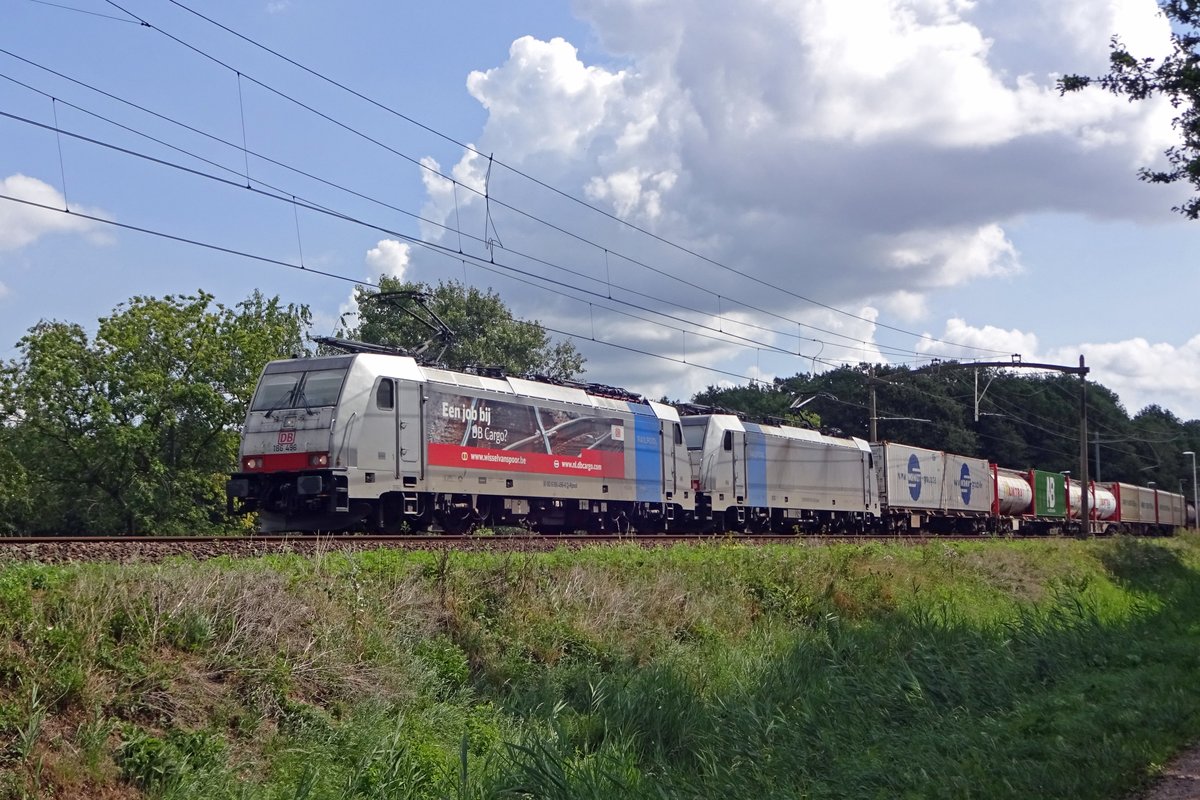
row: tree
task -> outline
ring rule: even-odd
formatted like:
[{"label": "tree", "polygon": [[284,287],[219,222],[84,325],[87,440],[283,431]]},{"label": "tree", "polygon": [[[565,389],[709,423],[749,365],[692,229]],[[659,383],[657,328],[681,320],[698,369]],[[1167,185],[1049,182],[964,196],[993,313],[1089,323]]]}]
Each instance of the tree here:
[{"label": "tree", "polygon": [[0,424],[0,535],[11,535],[20,531],[20,522],[28,518],[30,509],[30,497],[26,473],[15,454],[16,446],[15,425]]},{"label": "tree", "polygon": [[712,407],[719,413],[722,408],[756,420],[803,427],[820,428],[822,418],[808,408],[794,409],[791,404],[804,393],[802,375],[791,379],[775,378],[771,384],[753,383],[744,386],[720,387],[712,385],[694,395],[691,401],[694,405]]},{"label": "tree", "polygon": [[8,453],[18,460],[32,510],[21,528],[33,531],[172,533],[203,531],[224,525],[223,486],[226,474],[236,466],[239,427],[265,361],[302,351],[309,310],[255,294],[232,309],[212,302],[213,296],[202,292],[195,296],[155,298],[136,297],[101,320],[93,342],[78,324],[42,321],[17,344],[22,355],[0,369],[0,418],[10,420],[5,432]]},{"label": "tree", "polygon": [[[553,343],[541,324],[515,319],[498,294],[490,290],[484,292],[457,282],[440,282],[435,289],[421,283],[407,283],[383,275],[379,280],[380,292],[410,291],[426,293],[430,307],[455,334],[440,361],[450,369],[462,369],[473,366],[500,367],[512,374],[539,374],[555,379],[573,379],[583,371],[584,358],[570,342]],[[367,342],[414,349],[430,338],[432,332],[406,312],[400,304],[372,299],[378,293],[359,286],[355,295],[359,308],[358,325],[343,332],[348,336]]]},{"label": "tree", "polygon": [[[1178,113],[1172,124],[1181,136],[1181,143],[1164,151],[1171,168],[1164,170],[1140,169],[1139,178],[1152,183],[1172,183],[1185,180],[1200,192],[1200,6],[1193,0],[1161,0],[1160,7],[1172,24],[1172,53],[1157,63],[1153,58],[1136,58],[1123,44],[1118,36],[1112,36],[1109,73],[1098,78],[1070,74],[1059,79],[1060,94],[1079,91],[1095,83],[1116,95],[1128,97],[1131,102],[1159,95],[1167,97]],[[1200,193],[1174,209],[1191,219],[1200,218]]]},{"label": "tree", "polygon": [[1154,403],[1144,408],[1133,417],[1132,425],[1137,437],[1136,448],[1148,468],[1140,474],[1141,480],[1154,479],[1162,489],[1177,491],[1179,480],[1184,477],[1181,454],[1184,428],[1183,423],[1176,415]]}]

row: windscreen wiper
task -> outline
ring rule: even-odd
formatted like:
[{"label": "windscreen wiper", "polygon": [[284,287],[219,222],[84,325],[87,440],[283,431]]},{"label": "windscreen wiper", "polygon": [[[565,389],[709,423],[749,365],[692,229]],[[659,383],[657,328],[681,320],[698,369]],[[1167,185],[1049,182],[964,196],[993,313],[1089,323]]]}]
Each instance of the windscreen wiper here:
[{"label": "windscreen wiper", "polygon": [[310,406],[303,388],[299,389],[298,399],[303,405],[308,416],[317,414]]},{"label": "windscreen wiper", "polygon": [[293,398],[299,383],[281,397],[279,401],[268,409],[263,418],[269,419],[275,411],[284,408],[292,407]]}]

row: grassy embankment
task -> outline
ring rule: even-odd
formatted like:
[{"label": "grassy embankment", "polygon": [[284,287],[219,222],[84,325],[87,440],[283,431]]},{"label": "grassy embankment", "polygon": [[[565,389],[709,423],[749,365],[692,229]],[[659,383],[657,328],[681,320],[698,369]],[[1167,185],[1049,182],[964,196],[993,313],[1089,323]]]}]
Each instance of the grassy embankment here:
[{"label": "grassy embankment", "polygon": [[961,798],[1119,798],[1200,730],[1200,539],[1185,537],[1169,541],[1107,540],[905,546],[616,548],[534,555],[376,553],[152,565],[0,565],[0,797],[334,798],[482,797]]}]

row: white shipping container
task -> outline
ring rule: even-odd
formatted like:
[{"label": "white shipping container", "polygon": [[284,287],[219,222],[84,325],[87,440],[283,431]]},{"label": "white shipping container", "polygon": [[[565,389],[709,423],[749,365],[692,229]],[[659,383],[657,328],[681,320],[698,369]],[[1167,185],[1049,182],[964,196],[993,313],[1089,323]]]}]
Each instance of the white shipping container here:
[{"label": "white shipping container", "polygon": [[[1113,489],[1119,500],[1121,522],[1144,524],[1155,524],[1157,520],[1155,505],[1154,490],[1125,483],[1118,483],[1113,485]],[[1078,514],[1077,507],[1073,505],[1073,511]]]},{"label": "white shipping container", "polygon": [[872,445],[879,473],[881,502],[885,502],[890,508],[897,509],[941,510],[945,507],[943,503],[944,473],[944,452],[886,442]]},{"label": "white shipping container", "polygon": [[1185,498],[1181,495],[1165,492],[1158,492],[1158,520],[1160,525],[1181,527],[1186,524]]},{"label": "white shipping container", "polygon": [[943,456],[944,476],[942,496],[947,510],[986,514],[991,511],[995,495],[995,488],[987,460],[948,453]]}]

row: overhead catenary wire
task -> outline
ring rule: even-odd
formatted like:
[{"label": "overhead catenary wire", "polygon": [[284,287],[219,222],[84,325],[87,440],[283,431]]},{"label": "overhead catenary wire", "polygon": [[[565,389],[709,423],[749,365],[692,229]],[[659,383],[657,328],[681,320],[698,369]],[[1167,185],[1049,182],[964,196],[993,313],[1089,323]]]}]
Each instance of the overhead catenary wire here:
[{"label": "overhead catenary wire", "polygon": [[[469,259],[477,266],[484,268],[491,264],[491,271],[503,270],[522,282],[533,285],[527,278],[589,294],[596,298],[603,297],[600,293],[587,290],[496,261],[493,257],[486,260],[470,254],[455,252],[444,246],[364,221],[336,211],[310,203],[294,195],[288,196],[259,188],[264,185],[242,187],[234,181],[69,131],[55,129],[58,133],[190,174],[247,190],[274,200],[291,203],[294,211],[300,207],[367,227],[446,256]],[[746,342],[745,347],[762,346],[760,342],[728,332],[721,332],[709,325],[679,318],[615,298],[614,302],[695,327],[723,333],[725,338],[711,337],[693,330],[694,334],[728,344],[737,344],[737,339]],[[1,110],[0,117],[5,117],[43,128],[51,127]],[[674,330],[681,330],[670,326],[609,307],[601,306],[611,311]],[[559,289],[553,289],[542,285],[541,288],[580,302],[586,302]],[[784,348],[768,345],[773,351],[792,356],[799,355]],[[297,238],[299,244],[299,222],[296,218]],[[236,175],[236,170],[221,167]]]},{"label": "overhead catenary wire", "polygon": [[[60,214],[69,214],[73,217],[169,240],[267,264],[284,267],[361,286],[379,289],[377,284],[328,271],[309,268],[289,262],[151,228],[124,223],[79,211],[71,212],[52,206],[0,193],[0,199]],[[609,341],[543,324],[515,320],[522,323],[534,325],[546,331],[580,341],[588,341],[627,352],[698,369],[746,381],[752,384],[762,382],[755,376],[750,376],[721,368]],[[893,386],[936,397],[922,389],[891,381]],[[1026,420],[1013,417],[1015,421],[1030,424],[1048,434],[1062,438],[1070,438],[1042,428]],[[838,403],[870,411],[867,405],[839,399]],[[948,422],[933,420],[929,424],[947,429],[951,427]],[[1068,458],[1074,454],[1051,448]],[[479,262],[478,267],[489,269],[489,264]],[[881,409],[882,414],[897,413]]]},{"label": "overhead catenary wire", "polygon": [[[672,248],[772,290],[838,314],[885,329],[941,344],[980,352],[1001,353],[1005,351],[943,340],[879,322],[814,299],[725,264],[637,225],[511,166],[448,135],[397,111],[230,28],[176,0],[169,1],[177,7],[316,77],[428,132],[505,168],[517,175],[562,197]],[[266,90],[322,118],[391,152],[399,157],[448,181],[455,182],[453,178],[408,155],[401,152],[270,85],[260,81],[211,54],[132,12],[113,0],[105,0],[109,5],[138,20],[142,26],[153,30],[201,56],[247,79]],[[602,246],[550,222],[487,195],[488,204],[495,203],[559,232],[598,248]],[[644,262],[613,252],[635,264],[665,274]],[[466,184],[459,184],[469,191],[484,196],[476,189]]]},{"label": "overhead catenary wire", "polygon": [[[1002,412],[1001,416],[1012,421],[1039,431],[1054,439],[1077,444],[1079,439],[1078,426],[1040,415],[1030,415],[993,395],[988,395],[986,400]],[[921,387],[896,380],[873,377],[873,382],[909,391],[936,400],[942,397]],[[1028,396],[1037,396],[1052,391],[1064,394],[1067,399],[1073,402],[1077,400],[1077,396],[1057,382],[1050,380],[1043,387],[1030,392]],[[1110,450],[1133,459],[1137,463],[1145,463],[1144,455],[1128,448],[1112,446],[1121,442],[1104,442]],[[1079,457],[1078,451],[1065,451],[1042,441],[1038,446],[1070,459]],[[1178,437],[1150,440],[1140,436],[1129,440],[1143,442],[1151,446],[1178,441]],[[995,439],[1001,438],[978,428],[974,430],[975,435]],[[957,371],[947,373],[948,380],[958,382],[962,373]],[[975,396],[973,392],[953,399],[961,400]],[[934,425],[942,425],[949,429],[949,423],[933,421]],[[1020,440],[1005,440],[1020,444]],[[1022,388],[1028,388],[1029,384],[1022,384]]]},{"label": "overhead catenary wire", "polygon": [[[501,270],[512,273],[545,281],[550,280],[542,276],[535,276],[523,271],[495,261],[484,262],[476,257],[467,256],[474,263],[481,268],[496,274],[502,274]],[[352,220],[360,224],[375,228],[391,235],[396,235],[407,239],[413,243],[423,246],[427,246],[433,249],[440,254],[446,256],[452,255],[447,249],[441,246],[415,239],[386,229],[382,229],[360,220]],[[879,383],[910,391],[927,396],[936,400],[938,396],[919,388],[906,383],[876,377],[872,379]],[[655,324],[665,328],[686,334],[685,329],[670,326],[658,321],[651,320],[632,314],[608,307],[600,306],[612,312],[622,314],[631,318],[646,322],[651,324]],[[733,336],[747,342],[750,345],[756,345],[756,342],[741,337],[737,337],[730,333],[719,328],[715,329],[710,326],[701,326],[718,332],[728,337]],[[703,338],[725,343],[730,343],[729,338],[721,338],[694,331],[691,332],[695,335],[699,335]],[[175,166],[202,177],[214,177],[204,173],[192,170],[178,165],[174,165],[169,162],[160,162],[167,166]],[[288,198],[281,195],[272,194],[268,192],[264,192],[260,189],[254,189],[252,190],[278,200],[287,202]],[[351,219],[339,213],[325,209],[320,209],[305,202],[306,207],[315,210],[324,211],[332,214],[340,218]],[[811,357],[814,362],[819,361],[823,364],[832,368],[840,366],[838,363],[815,357]],[[587,302],[559,290],[557,293],[565,297],[581,302]],[[797,355],[796,353],[780,348],[771,347],[774,351],[790,355]],[[1065,434],[1057,434],[1047,429],[1041,428],[1044,432],[1067,439],[1072,437]],[[297,198],[293,195],[290,199],[294,210],[298,207]],[[647,309],[643,309],[638,306],[632,306],[651,313],[655,313],[661,316],[665,316],[658,312]],[[691,321],[677,319],[677,321],[699,326],[698,324]],[[132,151],[123,151],[141,157],[147,157]],[[521,278],[515,278],[523,282],[532,285],[537,285]],[[228,184],[233,185],[232,181],[227,181],[217,178],[213,178]],[[107,143],[97,142],[99,141],[87,140],[107,147]],[[236,170],[229,168],[224,169],[236,175]],[[757,382],[758,378],[748,378],[752,383]],[[553,282],[560,286],[566,287],[566,284],[559,282]],[[76,135],[69,132],[61,132],[74,137]],[[567,334],[579,338],[587,338],[581,337],[576,334]],[[300,269],[304,269],[303,261],[301,261]],[[597,297],[601,296],[597,293],[590,293]],[[1035,423],[1027,423],[1037,427]],[[5,111],[0,113],[9,116],[14,116],[5,114]],[[685,356],[683,363],[687,363]],[[595,340],[594,333],[591,339]],[[466,259],[462,262],[466,265]],[[299,238],[299,232],[297,229],[297,234]],[[509,277],[514,277],[511,273]],[[590,301],[588,306],[591,307]],[[80,137],[86,139],[88,137]],[[551,289],[550,291],[556,291]]]},{"label": "overhead catenary wire", "polygon": [[[81,211],[69,212],[63,209],[10,195],[0,193],[0,199],[59,214],[70,214],[72,217],[210,250],[237,257],[305,272],[313,275],[331,278],[353,284],[378,289],[378,284],[323,270],[308,268],[289,262],[155,229],[116,221]],[[591,341],[601,345],[644,356],[695,368],[754,383],[757,378],[722,368],[691,362],[643,349],[599,339],[593,339],[586,335],[560,329],[538,323],[516,320],[521,323],[537,326],[547,331],[581,341]]]},{"label": "overhead catenary wire", "polygon": [[[1001,412],[1003,417],[1035,429],[1049,436],[1074,443],[1078,442],[1079,436],[1078,426],[1061,422],[1041,415],[1032,415],[1019,410],[994,394],[986,396],[985,400]],[[1046,393],[1051,386],[1058,387],[1053,382],[1049,382],[1046,387],[1039,389],[1030,395],[1035,396]],[[1133,458],[1140,459],[1140,455],[1132,451],[1113,448]],[[961,372],[955,371],[948,374],[950,380],[956,382],[960,379]],[[892,382],[893,386],[916,389],[905,384]],[[1069,393],[1066,398],[1072,401],[1077,400],[1076,394]],[[962,399],[975,396],[973,391],[968,395],[964,395]],[[1074,452],[1071,456],[1078,456]]]},{"label": "overhead catenary wire", "polygon": [[[286,195],[282,189],[271,187],[271,192],[261,187],[269,185],[258,180],[256,185],[243,186],[238,182],[94,138],[41,123],[0,110],[0,116],[41,128],[54,130],[57,135],[63,135],[134,157],[276,200],[291,203],[294,210],[300,207],[369,228],[441,254],[465,257],[480,266],[490,264],[514,275],[537,280],[562,288],[554,289],[541,285],[542,288],[578,302],[588,302],[563,290],[569,289],[600,299],[606,295],[541,275],[534,274],[490,257],[486,260],[460,251],[456,252],[445,246],[365,221],[347,214],[318,205],[295,195]],[[722,334],[725,338],[713,337],[694,331],[697,335],[720,342],[735,344],[745,341],[744,347],[765,347],[780,354],[808,358],[799,352],[768,344],[693,320],[685,319],[618,298],[611,298],[612,302],[693,327]],[[152,140],[240,177],[238,171],[148,136]],[[601,305],[608,310],[675,330],[681,329]],[[590,277],[539,259],[531,259],[552,267],[564,270],[579,277]],[[848,347],[843,344],[824,342],[837,347]],[[299,243],[299,223],[296,219],[297,235]],[[837,365],[832,362],[821,360],[825,364]],[[749,323],[747,327],[760,327]]]},{"label": "overhead catenary wire", "polygon": [[[265,191],[256,187],[249,187],[249,190],[270,198],[291,203],[294,209],[302,206],[310,210],[328,214],[346,221],[354,222],[390,235],[396,236],[416,245],[428,248],[443,256],[464,256],[477,266],[497,274],[502,274],[500,270],[510,273],[509,277],[520,275],[568,288],[568,284],[541,276],[535,275],[500,262],[486,261],[468,254],[454,254],[445,247],[344,215],[338,212],[301,201],[295,196],[290,197]],[[240,186],[235,182],[161,159],[68,131],[58,131],[59,133],[97,145],[110,148],[128,155],[146,159],[164,166],[175,168],[196,176],[207,178],[232,186]],[[696,331],[691,331],[693,335],[727,344],[738,344],[735,340],[739,339],[747,343],[741,346],[758,348],[764,346],[759,342],[724,331],[724,338],[709,335]],[[711,330],[718,330],[690,320],[684,320],[665,315],[660,312],[630,304],[626,301],[614,300],[618,302],[651,313],[673,319],[681,323]],[[601,306],[607,310],[669,329],[686,333],[684,329],[670,326],[609,307]],[[759,380],[758,378],[689,362],[681,362],[703,367],[708,370],[747,380],[753,383]],[[51,127],[44,124],[0,111],[0,115],[45,128]],[[157,234],[183,242],[194,244],[201,244],[197,240],[162,234]],[[794,352],[774,346],[766,346],[771,350],[787,355],[796,356]],[[303,265],[298,266],[271,259],[266,259],[271,263],[305,269]],[[586,302],[564,292],[547,289],[568,298],[581,302]],[[562,331],[563,335],[568,335],[582,340],[590,338]],[[237,175],[237,171],[212,162],[208,162]],[[124,226],[142,232],[153,232],[146,229],[135,226]],[[307,270],[318,274],[331,276],[331,273],[315,270]],[[530,285],[539,285],[518,277],[517,280]],[[363,285],[376,286],[368,281],[355,281]],[[598,293],[579,290],[597,297],[601,297]],[[634,352],[643,353],[649,352],[635,348]],[[4,197],[21,202],[25,202],[18,198]],[[94,219],[86,215],[75,215],[83,218]],[[344,280],[354,280],[343,276],[336,276]],[[833,362],[823,362],[831,366],[838,366]],[[236,252],[231,250],[217,247],[228,252]],[[548,289],[544,285],[538,288]],[[166,146],[179,150],[171,145]],[[598,340],[605,344],[613,344]],[[549,330],[557,329],[545,328]]]},{"label": "overhead catenary wire", "polygon": [[30,2],[45,6],[110,20],[130,24],[141,24],[133,19],[125,18],[93,11],[63,4],[51,2],[47,0],[28,0]]},{"label": "overhead catenary wire", "polygon": [[[460,257],[471,260],[474,264],[495,274],[503,274],[501,270],[518,275],[522,275],[544,281],[549,281],[563,287],[568,287],[565,283],[554,281],[543,276],[535,276],[529,273],[493,260],[487,262],[468,254],[453,254],[441,246],[367,223],[360,220],[355,220],[335,212],[302,202],[294,194],[290,199],[294,211],[302,205],[310,210],[326,213],[373,228],[387,234],[401,237],[416,245],[430,248],[442,255],[453,257]],[[738,344],[733,339],[743,339],[748,344],[743,346],[753,346],[757,344],[755,341],[727,333],[724,338],[715,337],[693,331],[694,334],[726,344]],[[646,322],[664,327],[672,330],[681,331],[684,329],[672,327],[659,322],[608,307],[602,306],[607,310]],[[169,166],[175,166],[187,172],[204,177],[209,177],[227,184],[232,184],[232,182],[178,165],[173,165],[168,162],[159,162]],[[268,192],[252,187],[248,187],[253,191],[273,199],[286,201],[290,198]],[[538,286],[579,302],[587,302],[566,293],[543,286]],[[702,327],[708,327],[688,320],[676,320],[682,323]],[[780,348],[771,348],[778,352],[788,355],[796,355],[790,351]],[[302,245],[299,234],[298,217],[296,221],[297,229],[297,241],[302,253]],[[518,277],[514,278],[529,285],[538,285],[529,280]],[[665,316],[658,312],[647,309],[643,309],[639,306],[632,306],[645,311]],[[122,151],[154,160],[158,161],[152,157],[134,153],[130,151]],[[302,257],[299,269],[305,269]],[[1,111],[0,116],[14,116]],[[80,137],[87,141],[96,142],[85,137]],[[76,136],[69,132],[63,132],[69,136]],[[364,285],[374,285],[364,281]],[[598,293],[590,293],[598,297]],[[515,277],[511,273],[508,277]]]},{"label": "overhead catenary wire", "polygon": [[[1113,444],[1134,441],[1149,444],[1165,444],[1178,441],[1180,437],[1170,436],[1162,438],[1148,438],[1144,435],[1131,436],[1123,432],[1115,430],[1089,415],[1091,432],[1105,433],[1120,438],[1105,442]],[[1052,377],[1045,382],[1042,388],[1028,394],[1032,398],[1050,392],[1054,392],[1073,404],[1078,400],[1077,391]],[[1073,424],[1065,423],[1039,415],[1035,415],[1045,423],[1060,428],[1064,433],[1055,434],[1051,431],[1045,431],[1069,439],[1078,439],[1078,427]],[[984,399],[1011,416],[1016,416],[1015,410],[1005,401],[1001,401],[999,397],[989,395]],[[1115,451],[1137,457],[1136,452],[1125,449],[1112,447]]]},{"label": "overhead catenary wire", "polygon": [[[1037,429],[1051,436],[1070,441],[1077,441],[1079,436],[1077,425],[1065,423],[1040,415],[1032,415],[1020,413],[1014,408],[1004,403],[994,395],[988,395],[983,399],[1002,412],[1003,416]],[[1042,388],[1026,393],[1026,397],[1036,397],[1053,390],[1064,394],[1068,400],[1075,402],[1078,395],[1053,381],[1047,381]],[[907,384],[875,378],[875,381],[898,387],[914,389]],[[955,382],[961,379],[962,371],[954,370],[946,374],[948,380]],[[971,391],[955,398],[961,401],[969,397],[974,399],[975,391]],[[1141,457],[1132,451],[1113,448],[1136,459]],[[963,361],[963,365],[970,366],[970,361]],[[1047,425],[1054,426],[1057,430],[1049,429]],[[1023,388],[1028,388],[1029,384],[1022,384]],[[1040,419],[1041,425],[1032,418]]]},{"label": "overhead catenary wire", "polygon": [[[1064,430],[1052,430],[1019,413],[1014,409],[1002,404],[994,397],[988,397],[989,402],[1004,412],[1002,416],[1016,422],[1033,428],[1054,438],[1074,443],[1078,441],[1078,430],[1073,426],[1061,426]],[[871,377],[872,382],[903,390],[920,395],[935,401],[946,398],[941,395],[935,394],[922,387],[899,381],[876,377]],[[1077,452],[1067,452],[1043,442],[1040,446],[1068,458],[1077,457]],[[1138,461],[1143,461],[1141,454],[1121,448],[1111,448]],[[951,423],[932,420],[929,423],[951,430]],[[1001,438],[977,429],[975,435],[996,439]],[[867,405],[838,400],[844,404],[869,409]],[[1041,418],[1045,424],[1059,426],[1058,420]],[[950,380],[957,381],[956,373],[951,373]],[[1041,394],[1048,390],[1042,388],[1034,394]],[[954,398],[961,402],[965,396]],[[883,411],[879,413],[894,413]],[[1075,400],[1073,395],[1069,398]]]},{"label": "overhead catenary wire", "polygon": [[[1040,424],[1005,401],[1001,401],[995,397],[989,397],[988,401],[1002,412],[1004,417],[1033,428],[1051,437],[1065,441],[1077,443],[1079,439],[1078,426],[1065,424],[1058,421],[1039,416]],[[1109,449],[1140,462],[1144,460],[1142,454],[1124,447],[1109,446]],[[1046,425],[1053,425],[1057,430]],[[1079,456],[1077,451],[1074,456]],[[1077,399],[1071,396],[1071,400]]]},{"label": "overhead catenary wire", "polygon": [[[600,283],[599,279],[502,245],[499,241],[464,233],[460,224],[454,228],[360,192],[250,149],[245,144],[239,145],[128,100],[4,49],[0,48],[1,53],[116,101],[242,153],[247,159],[244,173],[142,132],[79,105],[60,101],[82,112],[134,134],[223,170],[247,178],[243,188],[250,189],[248,155],[338,190],[405,215],[423,224],[427,224],[479,243],[490,250],[495,247],[549,267],[562,270],[589,281]],[[799,337],[811,342],[849,349],[865,346],[876,349],[882,354],[921,357],[918,351],[882,344],[795,320],[752,304],[738,303],[742,308],[769,316],[854,343],[853,346],[812,337]],[[618,253],[612,254],[702,292],[717,295],[711,290]],[[708,316],[707,312],[669,299],[624,287],[624,292]],[[790,333],[739,319],[741,325],[790,339]],[[50,97],[49,93],[8,75],[0,74],[3,78],[34,92]],[[457,187],[471,188],[437,172],[454,186],[457,215]],[[261,181],[255,181],[282,194],[289,194],[286,190]],[[604,248],[607,275],[609,250]],[[596,248],[601,246],[584,239],[580,240]],[[241,73],[237,73],[239,80],[239,107]]]}]

